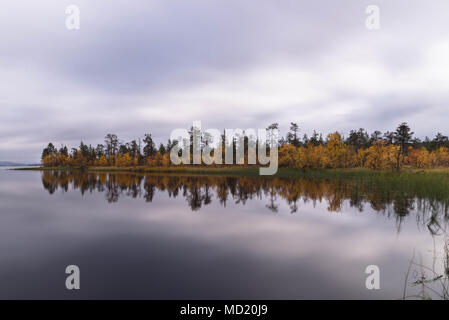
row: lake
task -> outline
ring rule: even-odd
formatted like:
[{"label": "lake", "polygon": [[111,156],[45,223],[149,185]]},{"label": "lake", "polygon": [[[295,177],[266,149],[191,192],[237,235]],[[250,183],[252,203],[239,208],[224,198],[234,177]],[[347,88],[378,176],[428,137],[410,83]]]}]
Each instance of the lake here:
[{"label": "lake", "polygon": [[[359,182],[340,180],[205,176],[144,175],[125,173],[103,173],[39,171],[14,171],[0,169],[0,298],[74,299],[85,298],[124,299],[397,299],[403,298],[406,275],[412,259],[423,266],[411,265],[407,281],[406,296],[425,294],[437,299],[442,290],[439,281],[422,286],[412,284],[425,274],[426,280],[433,279],[433,271],[443,274],[447,258],[444,253],[448,215],[446,202],[408,192],[382,192]],[[69,265],[78,265],[81,276],[81,290],[67,290],[65,268]],[[368,265],[377,265],[380,271],[380,290],[367,290],[365,283],[369,275],[364,272]]]}]

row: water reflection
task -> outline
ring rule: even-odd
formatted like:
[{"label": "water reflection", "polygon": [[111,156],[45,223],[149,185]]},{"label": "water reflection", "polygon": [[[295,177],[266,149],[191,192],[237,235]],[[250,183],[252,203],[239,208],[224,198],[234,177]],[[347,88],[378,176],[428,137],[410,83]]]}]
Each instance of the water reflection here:
[{"label": "water reflection", "polygon": [[399,232],[402,220],[412,212],[417,212],[416,217],[419,227],[424,227],[434,235],[442,233],[449,218],[449,199],[441,199],[431,194],[423,195],[412,190],[390,189],[380,189],[376,186],[358,181],[344,180],[329,180],[245,177],[148,175],[124,173],[97,173],[77,171],[73,172],[57,171],[43,171],[42,176],[42,182],[45,189],[51,194],[59,190],[66,192],[70,190],[79,190],[81,194],[97,192],[104,193],[106,200],[110,203],[118,202],[121,197],[142,198],[147,202],[152,202],[156,192],[166,192],[170,198],[183,197],[192,211],[197,211],[215,201],[224,207],[229,202],[243,205],[252,200],[265,201],[267,210],[277,213],[280,201],[284,201],[288,204],[291,214],[295,213],[302,204],[310,204],[314,206],[319,202],[327,202],[327,210],[331,212],[341,212],[346,204],[362,213],[367,207],[390,218],[394,218]]},{"label": "water reflection", "polygon": [[[440,284],[447,276],[447,239],[444,235],[447,222],[447,190],[439,185],[432,189],[419,176],[414,183],[377,184],[370,181],[244,178],[212,176],[168,176],[75,172],[0,171],[0,292],[0,298],[81,298],[112,299],[125,298],[148,299],[294,299],[376,298],[392,299],[425,297],[442,298],[448,296]],[[68,264],[77,264],[82,271],[82,289],[75,293],[64,289],[65,269]],[[366,266],[375,264],[381,269],[381,290],[366,290]],[[414,250],[416,264],[409,264]],[[424,296],[423,283],[430,288]],[[408,279],[403,277],[409,268]]]}]

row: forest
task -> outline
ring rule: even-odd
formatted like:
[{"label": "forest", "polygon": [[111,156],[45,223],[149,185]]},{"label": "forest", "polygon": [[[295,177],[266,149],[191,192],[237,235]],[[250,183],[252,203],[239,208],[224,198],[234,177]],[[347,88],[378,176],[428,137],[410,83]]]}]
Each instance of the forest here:
[{"label": "forest", "polygon": [[[375,170],[389,169],[398,171],[405,167],[414,168],[426,168],[449,167],[449,138],[438,132],[433,139],[427,137],[423,140],[416,138],[407,123],[402,123],[393,131],[382,132],[376,131],[370,134],[365,129],[351,130],[347,137],[338,132],[329,133],[325,138],[315,130],[311,136],[305,134],[300,138],[298,124],[291,122],[289,131],[285,137],[281,137],[278,141],[279,155],[279,166],[286,168],[311,169],[360,168],[367,168]],[[157,147],[151,134],[145,134],[144,138],[123,143],[115,134],[106,134],[103,144],[99,144],[95,147],[81,142],[78,148],[69,149],[63,145],[58,149],[51,143],[43,149],[41,159],[43,167],[75,167],[79,168],[96,167],[169,167],[174,166],[170,160],[170,150],[176,143],[169,140],[166,145],[162,143]],[[248,141],[246,137],[244,143],[246,164],[248,148]],[[271,124],[267,129],[278,129],[278,123]],[[233,140],[233,147],[235,150],[237,141]],[[192,127],[190,143],[192,147]]]}]

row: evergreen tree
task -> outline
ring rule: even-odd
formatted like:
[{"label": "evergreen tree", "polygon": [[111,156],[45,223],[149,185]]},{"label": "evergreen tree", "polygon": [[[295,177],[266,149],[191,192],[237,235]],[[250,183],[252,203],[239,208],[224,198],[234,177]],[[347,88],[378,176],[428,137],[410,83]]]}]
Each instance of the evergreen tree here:
[{"label": "evergreen tree", "polygon": [[145,139],[144,137],[143,141],[145,144],[144,148],[143,149],[143,154],[146,158],[154,156],[157,152],[154,141],[153,140],[151,134],[145,134]]}]

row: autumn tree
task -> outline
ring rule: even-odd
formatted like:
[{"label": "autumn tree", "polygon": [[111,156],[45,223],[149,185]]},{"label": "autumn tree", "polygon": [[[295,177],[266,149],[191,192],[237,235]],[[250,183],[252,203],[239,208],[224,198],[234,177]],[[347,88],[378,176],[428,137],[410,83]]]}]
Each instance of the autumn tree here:
[{"label": "autumn tree", "polygon": [[[376,170],[387,169],[399,170],[404,166],[416,168],[426,168],[442,166],[449,166],[449,138],[440,132],[432,139],[426,137],[423,141],[414,137],[407,123],[401,123],[394,132],[387,132],[383,134],[377,130],[370,135],[363,129],[351,130],[348,137],[344,140],[340,133],[336,132],[328,135],[326,141],[314,130],[310,138],[305,133],[302,142],[298,136],[299,126],[291,121],[289,131],[285,138],[275,141],[269,135],[268,139],[279,146],[279,166],[284,167],[311,169],[364,167]],[[170,150],[177,142],[168,140],[166,147],[162,142],[157,149],[151,134],[146,134],[144,140],[144,146],[141,150],[140,139],[125,143],[120,142],[116,135],[108,134],[105,138],[105,145],[99,144],[96,148],[81,141],[78,148],[72,148],[70,154],[67,146],[61,145],[60,150],[56,149],[53,143],[49,143],[42,151],[41,158],[43,166],[50,167],[58,167],[71,166],[75,167],[102,166],[117,166],[124,167],[142,165],[171,167],[170,156]],[[257,138],[241,137],[233,137],[232,146],[236,155],[235,149],[239,147],[244,150],[245,159],[247,159],[249,150],[257,152]],[[209,138],[198,130],[191,128],[190,145],[191,149],[194,135],[201,141],[200,148],[204,148],[208,144]],[[266,130],[279,129],[279,123],[273,123]],[[226,138],[223,133],[222,141],[226,142]],[[185,140],[187,148],[190,140]],[[222,144],[222,153],[226,144]]]},{"label": "autumn tree", "polygon": [[287,145],[282,145],[279,149],[279,155],[278,153],[279,159],[279,166],[282,167],[294,167],[295,165],[295,158],[297,150],[296,147],[290,144],[285,144]]},{"label": "autumn tree", "polygon": [[343,141],[340,133],[336,132],[335,133],[329,134],[326,146],[326,154],[329,161],[329,166],[332,168],[347,167],[351,165],[350,153]]},{"label": "autumn tree", "polygon": [[41,157],[41,159],[43,159],[47,156],[56,153],[57,151],[53,144],[51,143],[49,143],[47,147],[43,149]]}]

